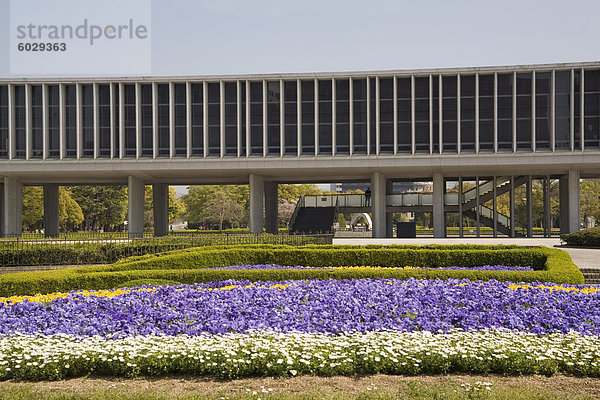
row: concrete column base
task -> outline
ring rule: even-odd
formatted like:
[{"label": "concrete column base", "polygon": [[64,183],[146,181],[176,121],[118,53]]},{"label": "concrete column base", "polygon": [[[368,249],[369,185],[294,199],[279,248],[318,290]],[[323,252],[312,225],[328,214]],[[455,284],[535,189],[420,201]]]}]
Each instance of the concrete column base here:
[{"label": "concrete column base", "polygon": [[263,233],[264,223],[264,195],[265,187],[263,178],[252,173],[249,177],[249,193],[250,191],[249,200],[250,203],[249,208],[249,229],[250,233]]},{"label": "concrete column base", "polygon": [[128,234],[129,238],[143,238],[144,218],[145,186],[143,180],[137,177],[129,176],[128,179]]},{"label": "concrete column base", "polygon": [[578,170],[570,170],[568,174],[560,177],[559,187],[560,195],[560,233],[572,233],[580,230],[580,175]]},{"label": "concrete column base", "polygon": [[20,237],[22,233],[23,193],[23,186],[16,178],[6,177],[4,179],[3,191],[2,220],[2,235],[5,237]]},{"label": "concrete column base", "polygon": [[444,197],[445,187],[443,175],[441,173],[437,173],[433,175],[433,229],[434,237],[439,238],[445,237],[445,232],[444,225],[445,227],[444,202]]},{"label": "concrete column base", "polygon": [[168,235],[169,217],[168,202],[169,184],[152,184],[153,204],[154,233],[154,236],[164,236]]},{"label": "concrete column base", "polygon": [[385,177],[382,173],[376,172],[372,175],[371,182],[371,189],[372,195],[371,199],[372,203],[372,220],[373,226],[372,237],[377,238],[383,238],[387,236],[387,231],[386,224],[387,226],[386,203],[386,182]]},{"label": "concrete column base", "polygon": [[278,234],[278,184],[273,182],[264,182],[265,206],[265,224],[266,232],[273,234]]},{"label": "concrete column base", "polygon": [[59,237],[59,231],[60,223],[59,218],[60,210],[59,201],[60,193],[58,184],[43,184],[43,191],[44,213],[44,233],[46,238]]}]

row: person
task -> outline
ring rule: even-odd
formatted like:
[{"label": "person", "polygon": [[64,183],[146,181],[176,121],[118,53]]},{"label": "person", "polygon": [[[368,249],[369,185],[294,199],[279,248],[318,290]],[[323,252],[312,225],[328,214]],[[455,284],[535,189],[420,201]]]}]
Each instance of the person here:
[{"label": "person", "polygon": [[365,204],[366,206],[370,206],[371,202],[371,189],[369,188],[367,188],[365,192]]}]

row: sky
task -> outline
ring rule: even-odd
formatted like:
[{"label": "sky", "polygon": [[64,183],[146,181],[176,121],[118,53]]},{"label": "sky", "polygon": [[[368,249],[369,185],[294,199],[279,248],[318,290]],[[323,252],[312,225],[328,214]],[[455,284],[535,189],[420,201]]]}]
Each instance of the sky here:
[{"label": "sky", "polygon": [[[593,61],[600,59],[598,41],[600,34],[600,0],[543,0],[462,1],[346,0],[342,1],[294,0],[149,0],[151,4],[151,75],[190,75],[252,73],[311,72],[500,65],[560,62]],[[0,0],[0,52],[9,55],[10,0]],[[60,6],[76,0],[54,0],[44,14],[46,21],[61,20],[67,11]],[[23,74],[10,75],[10,57],[0,57],[0,77],[27,76]],[[99,4],[97,0],[77,0],[78,5],[82,3]],[[21,3],[34,0],[17,0]]]},{"label": "sky", "polygon": [[[368,0],[253,0],[120,0],[122,18],[131,13],[132,1],[150,2],[151,65],[142,72],[128,74],[153,76],[378,70],[571,62],[600,60],[600,22],[600,0],[506,0],[498,1],[476,0]],[[44,72],[44,63],[39,63],[40,72],[33,74],[10,74],[10,0],[0,0],[0,54],[0,78],[36,76],[71,76],[91,74],[48,74]],[[43,11],[44,22],[59,21],[81,9],[86,2],[98,15],[98,0],[53,0]],[[44,0],[14,0],[24,3]],[[114,63],[120,63],[120,57],[115,57]]]}]

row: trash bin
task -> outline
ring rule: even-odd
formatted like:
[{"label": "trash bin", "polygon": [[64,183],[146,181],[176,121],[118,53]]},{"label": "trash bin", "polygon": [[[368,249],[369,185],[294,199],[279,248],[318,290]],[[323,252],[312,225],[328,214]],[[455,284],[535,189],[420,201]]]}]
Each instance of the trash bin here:
[{"label": "trash bin", "polygon": [[416,223],[414,222],[397,222],[396,224],[396,228],[397,238],[415,238],[416,236]]}]

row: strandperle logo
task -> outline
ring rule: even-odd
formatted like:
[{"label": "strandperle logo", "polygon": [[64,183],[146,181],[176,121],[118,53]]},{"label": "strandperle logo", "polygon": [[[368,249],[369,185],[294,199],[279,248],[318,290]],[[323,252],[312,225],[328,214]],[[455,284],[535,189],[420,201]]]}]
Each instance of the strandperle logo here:
[{"label": "strandperle logo", "polygon": [[143,40],[148,38],[148,27],[143,24],[136,24],[134,20],[130,19],[124,24],[108,24],[102,25],[90,24],[87,19],[83,19],[82,23],[78,25],[44,25],[31,23],[27,25],[16,25],[16,35],[17,39],[33,39],[42,41],[47,40],[87,40],[90,45],[94,45],[94,42],[100,40],[111,40],[126,39],[131,40],[138,39]]}]

